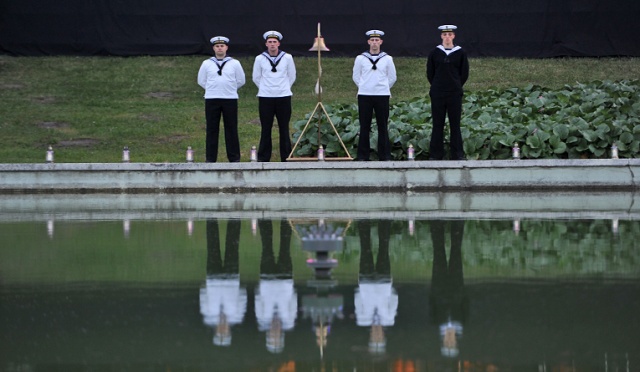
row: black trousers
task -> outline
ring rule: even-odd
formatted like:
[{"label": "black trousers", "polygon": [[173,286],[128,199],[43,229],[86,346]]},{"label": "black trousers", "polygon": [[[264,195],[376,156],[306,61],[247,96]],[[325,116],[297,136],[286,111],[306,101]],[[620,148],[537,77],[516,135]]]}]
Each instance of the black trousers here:
[{"label": "black trousers", "polygon": [[207,264],[206,266],[207,276],[214,276],[224,274],[239,274],[239,246],[241,227],[241,220],[228,219],[226,233],[224,238],[225,242],[224,262],[222,258],[221,239],[219,229],[219,225],[217,219],[206,219],[206,226],[207,248]]},{"label": "black trousers", "polygon": [[269,276],[272,278],[275,276],[281,279],[292,278],[292,263],[290,247],[291,243],[292,229],[288,221],[284,219],[280,220],[280,237],[278,257],[276,258],[273,246],[273,225],[274,221],[270,220],[260,219],[258,223],[262,245],[262,249],[260,265],[260,272],[261,276]]},{"label": "black trousers", "polygon": [[464,152],[460,126],[462,109],[462,93],[458,92],[443,96],[438,96],[430,95],[431,102],[433,126],[430,144],[430,159],[440,160],[444,159],[444,135],[445,117],[448,115],[450,132],[450,160],[460,160],[464,159]]},{"label": "black trousers", "polygon": [[[429,222],[433,251],[433,261],[430,300],[430,318],[436,324],[441,324],[451,320],[465,322],[467,317],[469,301],[464,285],[462,248],[465,220],[446,221],[442,220],[433,220]],[[445,232],[448,224],[450,233],[449,240],[450,246],[449,259],[447,260]]]},{"label": "black trousers", "polygon": [[389,140],[388,130],[389,106],[389,96],[376,96],[358,95],[359,118],[360,124],[360,132],[356,160],[368,161],[370,156],[370,138],[371,126],[374,110],[375,114],[378,134],[377,146],[378,160],[385,161],[391,160],[391,146]]},{"label": "black trousers", "polygon": [[230,162],[240,162],[240,149],[238,131],[238,99],[205,99],[206,135],[206,162],[216,162],[218,153],[218,141],[221,116],[224,121],[224,132],[227,157]]},{"label": "black trousers", "polygon": [[[362,220],[358,222],[358,231],[360,242],[360,268],[359,277],[363,279],[376,279],[391,278],[391,272],[389,254],[389,249],[391,226],[391,220]],[[371,236],[372,225],[377,222],[378,232],[378,251],[375,265],[374,263],[373,248]]]},{"label": "black trousers", "polygon": [[277,119],[279,132],[279,142],[280,158],[282,162],[286,161],[291,151],[292,146],[289,131],[289,124],[292,112],[291,103],[291,96],[279,97],[274,98],[268,97],[259,97],[259,114],[261,125],[261,136],[258,151],[258,162],[269,162],[272,154],[272,139],[271,134],[273,125],[274,117]]}]

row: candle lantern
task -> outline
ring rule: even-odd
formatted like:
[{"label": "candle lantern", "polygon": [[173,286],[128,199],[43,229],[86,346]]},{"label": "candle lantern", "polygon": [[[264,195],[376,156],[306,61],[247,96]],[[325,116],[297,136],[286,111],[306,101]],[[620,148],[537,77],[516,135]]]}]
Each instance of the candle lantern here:
[{"label": "candle lantern", "polygon": [[618,159],[619,157],[618,152],[618,148],[616,144],[614,142],[611,147],[611,158],[614,159]]},{"label": "candle lantern", "polygon": [[130,154],[129,149],[126,145],[123,149],[122,156],[122,162],[125,163],[129,163],[130,161]]},{"label": "candle lantern", "polygon": [[194,152],[190,145],[188,147],[186,153],[186,160],[188,163],[192,163],[194,160]]},{"label": "candle lantern", "polygon": [[317,155],[318,161],[324,161],[325,159],[325,154],[324,149],[322,145],[320,145],[319,150],[318,148]]},{"label": "candle lantern", "polygon": [[46,154],[46,162],[49,163],[53,163],[54,161],[54,152],[52,148],[52,146],[49,146],[47,151]]},{"label": "candle lantern", "polygon": [[520,149],[518,143],[516,142],[513,147],[512,150],[512,157],[515,161],[516,160],[520,159]]}]

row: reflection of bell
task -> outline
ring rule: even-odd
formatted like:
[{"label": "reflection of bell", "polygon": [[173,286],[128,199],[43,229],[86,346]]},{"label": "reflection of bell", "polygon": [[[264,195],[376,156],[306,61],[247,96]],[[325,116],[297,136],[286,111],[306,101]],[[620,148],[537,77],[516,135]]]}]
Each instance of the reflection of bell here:
[{"label": "reflection of bell", "polygon": [[316,37],[313,46],[308,50],[311,51],[319,51],[317,50],[324,51],[329,51],[325,44],[324,39],[323,37]]}]

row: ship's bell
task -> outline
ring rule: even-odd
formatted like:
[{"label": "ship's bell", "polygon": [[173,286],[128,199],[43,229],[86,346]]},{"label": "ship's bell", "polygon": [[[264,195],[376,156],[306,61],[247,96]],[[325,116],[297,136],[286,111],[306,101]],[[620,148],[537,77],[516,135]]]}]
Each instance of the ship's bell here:
[{"label": "ship's bell", "polygon": [[319,51],[317,50],[324,51],[329,51],[329,48],[326,47],[323,37],[316,37],[313,45],[309,50],[310,51]]}]

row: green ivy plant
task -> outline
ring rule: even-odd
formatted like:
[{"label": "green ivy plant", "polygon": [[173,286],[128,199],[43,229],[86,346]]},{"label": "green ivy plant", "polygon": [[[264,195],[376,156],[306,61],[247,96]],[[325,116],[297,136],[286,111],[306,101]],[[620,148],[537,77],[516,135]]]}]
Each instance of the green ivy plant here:
[{"label": "green ivy plant", "polygon": [[[467,159],[510,159],[513,145],[517,142],[521,149],[521,157],[531,159],[547,159],[608,158],[613,142],[617,145],[620,157],[631,158],[636,157],[640,150],[640,82],[636,80],[596,81],[586,84],[565,85],[562,89],[553,90],[534,85],[525,87],[465,93],[462,120],[462,135]],[[306,130],[296,149],[296,156],[313,156],[319,147],[318,134],[327,156],[347,156],[339,142],[336,132],[352,156],[356,153],[359,133],[358,109],[356,104],[324,106],[336,130],[334,131],[324,114],[319,112],[294,123],[294,143],[298,141],[303,128],[309,120],[315,124]],[[392,156],[395,161],[405,159],[409,143],[414,147],[416,160],[426,160],[429,156],[429,144],[432,126],[430,100],[428,95],[393,104],[390,108],[389,135],[392,146]],[[371,153],[377,156],[377,132],[374,122],[370,140]],[[445,147],[448,147],[448,137],[445,137]]]}]

